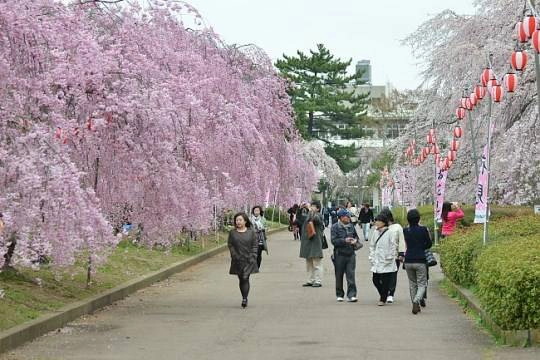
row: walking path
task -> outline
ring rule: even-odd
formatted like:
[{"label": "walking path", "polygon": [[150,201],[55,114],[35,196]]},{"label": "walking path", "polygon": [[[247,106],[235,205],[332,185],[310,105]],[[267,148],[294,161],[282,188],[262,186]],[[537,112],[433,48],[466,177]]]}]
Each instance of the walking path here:
[{"label": "walking path", "polygon": [[277,360],[288,359],[415,359],[540,359],[540,348],[508,348],[498,346],[463,313],[457,304],[439,291],[436,283],[442,274],[433,271],[428,296],[428,306],[417,316],[412,315],[405,272],[400,270],[395,304],[377,307],[378,295],[371,282],[365,247],[358,252],[357,271],[359,303],[335,303],[333,268],[329,258],[329,250],[325,250],[323,288],[302,288],[306,278],[304,261],[298,258],[299,243],[292,241],[292,233],[280,232],[269,237],[270,255],[263,258],[262,271],[252,277],[249,306],[245,311],[240,308],[241,299],[236,278],[228,275],[229,257],[225,254],[215,257],[169,279],[137,293],[94,315],[88,316],[1,357],[2,360],[43,359],[202,359],[240,360],[267,359]]}]

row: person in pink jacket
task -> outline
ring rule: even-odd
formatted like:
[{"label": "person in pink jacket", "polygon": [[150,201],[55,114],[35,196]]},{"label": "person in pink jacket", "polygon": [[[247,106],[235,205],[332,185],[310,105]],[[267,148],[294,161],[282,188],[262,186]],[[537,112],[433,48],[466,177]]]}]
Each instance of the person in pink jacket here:
[{"label": "person in pink jacket", "polygon": [[451,202],[444,202],[442,209],[442,217],[443,222],[441,235],[444,237],[450,236],[455,230],[457,220],[464,218],[464,213],[460,206],[458,202],[449,203]]}]

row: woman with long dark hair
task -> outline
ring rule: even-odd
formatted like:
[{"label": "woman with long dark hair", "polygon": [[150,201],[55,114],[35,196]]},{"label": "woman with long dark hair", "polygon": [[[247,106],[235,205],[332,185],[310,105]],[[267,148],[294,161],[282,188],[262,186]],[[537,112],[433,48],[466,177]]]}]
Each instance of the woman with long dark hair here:
[{"label": "woman with long dark hair", "polygon": [[442,217],[442,229],[441,233],[443,237],[447,237],[453,233],[455,229],[457,221],[464,217],[464,213],[460,206],[458,202],[449,203],[451,202],[444,202],[442,208],[441,219]]},{"label": "woman with long dark hair", "polygon": [[258,239],[255,232],[251,227],[251,223],[246,213],[241,212],[234,215],[234,220],[235,228],[229,232],[228,245],[231,256],[231,265],[229,273],[233,275],[237,275],[239,279],[239,285],[242,297],[241,308],[246,308],[248,304],[248,296],[250,288],[249,278],[251,274],[260,272],[257,265]]}]

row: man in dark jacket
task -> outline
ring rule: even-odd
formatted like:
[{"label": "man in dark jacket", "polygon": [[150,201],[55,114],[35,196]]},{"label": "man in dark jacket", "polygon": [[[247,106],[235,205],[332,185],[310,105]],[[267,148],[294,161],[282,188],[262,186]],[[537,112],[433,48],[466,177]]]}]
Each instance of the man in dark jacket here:
[{"label": "man in dark jacket", "polygon": [[355,276],[356,260],[355,251],[356,245],[359,241],[357,232],[351,222],[351,214],[345,209],[340,209],[337,214],[339,221],[332,226],[331,231],[331,241],[334,246],[333,259],[335,268],[336,286],[336,291],[337,301],[341,303],[344,299],[343,280],[344,273],[347,281],[347,298],[349,302],[357,302],[357,290],[355,282]]}]

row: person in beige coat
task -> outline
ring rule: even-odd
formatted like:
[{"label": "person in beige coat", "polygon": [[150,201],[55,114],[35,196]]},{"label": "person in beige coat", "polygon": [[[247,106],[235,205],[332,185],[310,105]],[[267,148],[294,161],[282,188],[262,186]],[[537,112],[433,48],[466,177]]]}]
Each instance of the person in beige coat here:
[{"label": "person in beige coat", "polygon": [[389,224],[388,219],[384,214],[379,214],[375,219],[375,229],[371,231],[369,241],[369,259],[373,276],[372,280],[379,294],[378,306],[384,306],[387,300],[389,292],[392,273],[397,271],[397,266],[395,261],[397,250],[397,242],[388,229]]}]

